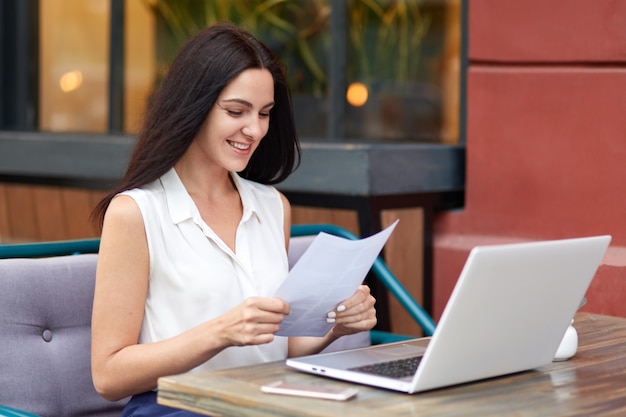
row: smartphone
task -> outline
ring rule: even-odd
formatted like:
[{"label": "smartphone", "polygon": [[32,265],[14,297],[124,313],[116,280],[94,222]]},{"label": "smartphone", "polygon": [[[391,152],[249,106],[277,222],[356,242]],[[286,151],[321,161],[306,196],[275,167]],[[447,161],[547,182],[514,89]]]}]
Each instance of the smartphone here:
[{"label": "smartphone", "polygon": [[334,385],[330,385],[326,382],[302,381],[287,382],[282,380],[261,386],[261,390],[266,393],[296,396],[342,401],[347,400],[357,395],[359,389],[352,387],[345,387]]}]

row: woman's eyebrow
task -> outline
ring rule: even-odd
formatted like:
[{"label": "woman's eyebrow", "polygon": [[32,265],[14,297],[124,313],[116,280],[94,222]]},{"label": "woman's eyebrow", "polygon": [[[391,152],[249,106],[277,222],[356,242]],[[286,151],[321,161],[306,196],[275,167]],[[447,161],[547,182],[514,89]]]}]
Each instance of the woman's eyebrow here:
[{"label": "woman's eyebrow", "polygon": [[[234,99],[225,99],[221,101],[224,103],[235,103],[246,106],[246,107],[251,108],[253,107],[252,103],[249,102],[245,100],[237,98],[232,98]],[[273,101],[267,104],[261,107],[263,109],[274,106],[275,103]]]}]

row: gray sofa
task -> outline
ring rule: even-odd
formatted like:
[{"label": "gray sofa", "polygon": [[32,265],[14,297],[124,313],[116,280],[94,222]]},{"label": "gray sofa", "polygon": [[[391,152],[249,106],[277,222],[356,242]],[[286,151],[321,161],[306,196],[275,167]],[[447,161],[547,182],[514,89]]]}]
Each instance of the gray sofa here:
[{"label": "gray sofa", "polygon": [[93,388],[90,364],[90,325],[97,254],[80,254],[37,259],[0,259],[0,415],[15,415],[2,406],[15,408],[43,417],[99,416],[106,417],[119,416],[125,401],[114,403],[102,399]]}]

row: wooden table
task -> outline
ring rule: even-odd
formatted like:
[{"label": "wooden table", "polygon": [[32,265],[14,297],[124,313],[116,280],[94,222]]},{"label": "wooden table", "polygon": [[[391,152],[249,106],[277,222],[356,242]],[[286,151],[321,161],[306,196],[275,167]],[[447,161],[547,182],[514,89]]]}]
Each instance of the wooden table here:
[{"label": "wooden table", "polygon": [[286,368],[282,361],[209,373],[186,374],[159,379],[158,403],[215,416],[340,416],[344,417],[447,416],[626,416],[626,319],[579,312],[574,322],[579,334],[579,348],[577,354],[568,361],[552,363],[540,369],[438,390],[410,395],[358,385],[360,394],[354,399],[344,402],[274,395],[261,393],[259,385],[280,379],[293,380],[305,380],[314,378],[335,385],[348,385],[345,383],[306,374]]}]

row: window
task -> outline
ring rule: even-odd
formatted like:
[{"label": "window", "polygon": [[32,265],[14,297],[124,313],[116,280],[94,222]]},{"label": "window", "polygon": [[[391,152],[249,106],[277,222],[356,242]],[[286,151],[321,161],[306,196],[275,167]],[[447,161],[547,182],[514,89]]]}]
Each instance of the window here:
[{"label": "window", "polygon": [[[131,0],[123,2],[108,2],[100,0],[56,0],[39,2],[39,129],[43,131],[68,132],[87,132],[104,133],[109,131],[111,112],[121,111],[122,131],[133,134],[138,128],[148,95],[154,86],[155,72],[155,19],[146,3],[141,0]],[[116,103],[121,109],[111,109],[110,85],[114,69],[111,63],[114,48],[122,50],[123,75],[122,82],[123,100]],[[111,26],[112,17],[114,24],[123,22],[123,43],[112,45]],[[114,14],[111,6],[117,3],[123,8],[120,14]]]},{"label": "window", "polygon": [[1,78],[6,88],[18,77],[23,88],[3,97],[3,104],[18,97],[23,106],[15,111],[32,116],[0,119],[0,130],[38,130],[44,132],[136,133],[148,98],[180,45],[199,28],[222,21],[231,21],[256,34],[286,63],[300,137],[304,140],[335,141],[457,143],[459,135],[460,0],[341,0],[255,1],[221,0],[57,0],[53,1],[13,0],[2,2],[0,18],[4,27],[0,53],[4,59],[24,56],[10,45],[12,34],[7,22],[19,14],[14,32],[27,29],[28,58],[31,66],[36,63],[37,72],[27,77],[5,69]]}]

